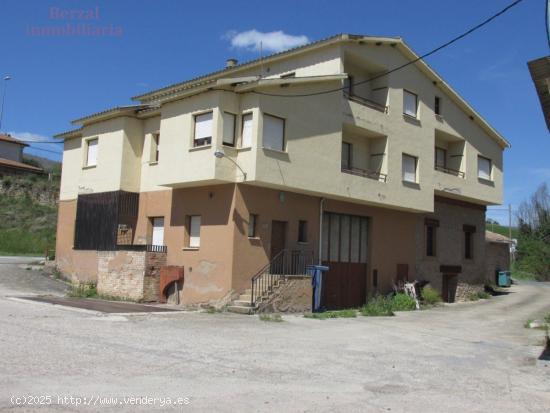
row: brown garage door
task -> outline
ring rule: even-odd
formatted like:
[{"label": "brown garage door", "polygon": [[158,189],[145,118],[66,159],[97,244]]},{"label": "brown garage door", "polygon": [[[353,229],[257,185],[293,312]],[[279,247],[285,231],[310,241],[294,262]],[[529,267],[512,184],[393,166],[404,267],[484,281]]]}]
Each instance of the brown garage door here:
[{"label": "brown garage door", "polygon": [[328,309],[337,309],[358,307],[366,303],[367,250],[367,218],[358,216],[325,212],[323,218],[323,264],[329,266],[329,271],[325,274],[323,290],[322,305]]}]

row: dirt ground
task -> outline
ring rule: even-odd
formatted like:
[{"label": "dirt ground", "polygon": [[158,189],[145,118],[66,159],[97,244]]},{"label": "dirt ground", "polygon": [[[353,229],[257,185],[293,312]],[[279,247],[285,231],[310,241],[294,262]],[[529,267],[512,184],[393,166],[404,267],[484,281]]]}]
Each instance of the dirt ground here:
[{"label": "dirt ground", "polygon": [[[41,293],[63,294],[64,284],[10,264],[0,264],[0,411],[169,411],[384,412],[547,412],[550,405],[550,367],[537,360],[542,351],[543,331],[523,328],[525,321],[550,311],[550,284],[527,284],[512,286],[510,294],[473,303],[455,304],[420,312],[399,313],[396,317],[318,320],[286,315],[281,323],[260,321],[258,317],[225,313],[179,312],[129,315],[107,314],[12,299],[14,295]],[[29,405],[25,396],[42,396],[42,405]]]}]

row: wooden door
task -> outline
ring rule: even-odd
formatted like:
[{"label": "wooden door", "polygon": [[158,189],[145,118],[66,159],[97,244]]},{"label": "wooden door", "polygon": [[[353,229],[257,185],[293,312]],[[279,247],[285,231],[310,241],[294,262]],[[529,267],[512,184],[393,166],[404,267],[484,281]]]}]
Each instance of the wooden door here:
[{"label": "wooden door", "polygon": [[285,248],[286,244],[286,235],[287,223],[283,221],[276,221],[272,221],[271,240],[271,258],[272,260],[275,256],[277,254]]},{"label": "wooden door", "polygon": [[457,282],[458,278],[457,274],[442,274],[442,297],[443,301],[451,303],[455,301]]}]

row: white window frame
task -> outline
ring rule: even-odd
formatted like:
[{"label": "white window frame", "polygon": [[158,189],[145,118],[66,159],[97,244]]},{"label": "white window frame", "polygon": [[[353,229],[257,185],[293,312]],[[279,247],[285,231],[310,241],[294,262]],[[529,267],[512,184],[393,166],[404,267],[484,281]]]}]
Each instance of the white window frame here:
[{"label": "white window frame", "polygon": [[[413,183],[418,183],[418,157],[404,153],[402,155],[402,179],[404,182]],[[415,161],[414,162],[414,180],[410,179],[409,178],[410,172],[407,171],[405,167],[406,165],[406,159]]]},{"label": "white window frame", "polygon": [[[214,125],[214,115],[213,111],[207,111],[209,112],[204,112],[193,115],[193,147],[199,147],[211,145],[213,137]],[[208,132],[207,126],[201,125],[203,121],[204,122],[209,120],[210,124],[210,129]],[[211,119],[201,120],[201,118],[209,117]]]},{"label": "white window frame", "polygon": [[[151,244],[153,245],[157,245],[161,246],[164,245],[164,217],[151,217],[152,231]],[[158,238],[162,239],[160,244],[155,242],[155,238],[160,239]]]},{"label": "white window frame", "polygon": [[235,145],[236,132],[237,120],[237,115],[233,113],[223,111],[223,131],[222,144],[228,146],[234,147]]},{"label": "white window frame", "polygon": [[[478,178],[481,179],[491,181],[492,179],[492,172],[493,168],[492,161],[490,158],[483,157],[485,156],[478,155]],[[486,174],[481,170],[482,162],[480,161],[486,161],[488,164],[488,174]]]},{"label": "white window frame", "polygon": [[[85,140],[86,146],[86,157],[84,165],[86,167],[93,167],[97,166],[98,160],[98,145],[99,141],[98,137],[94,137],[94,138],[87,139]],[[94,154],[94,158],[92,163],[90,160],[90,153],[91,153],[90,149],[93,145],[95,147]]]},{"label": "white window frame", "polygon": [[151,134],[151,146],[150,163],[154,164],[158,163],[160,154],[160,132],[158,131]]},{"label": "white window frame", "polygon": [[[419,101],[418,96],[418,95],[408,90],[404,89],[403,90],[403,111],[404,115],[409,116],[414,118],[418,118]],[[415,110],[413,114],[413,112],[408,110],[408,98],[413,96],[415,104]]]},{"label": "white window frame", "polygon": [[285,119],[271,114],[263,113],[263,123],[262,146],[263,148],[273,150],[285,152],[285,129],[286,123]]},{"label": "white window frame", "polygon": [[[242,114],[241,119],[241,148],[248,148],[252,146],[253,136],[253,123],[254,119],[253,112],[247,112]],[[246,124],[246,129],[245,127]]]},{"label": "white window frame", "polygon": [[200,248],[200,241],[201,219],[201,215],[190,215],[188,220],[189,224],[189,231],[188,236],[189,234],[188,246],[191,248]]}]

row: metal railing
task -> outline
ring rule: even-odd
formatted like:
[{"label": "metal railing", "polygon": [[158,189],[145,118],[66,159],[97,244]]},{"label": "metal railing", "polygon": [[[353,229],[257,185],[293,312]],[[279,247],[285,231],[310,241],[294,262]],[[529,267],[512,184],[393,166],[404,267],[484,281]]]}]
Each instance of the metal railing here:
[{"label": "metal railing", "polygon": [[457,170],[450,168],[437,165],[435,165],[434,168],[436,170],[445,173],[460,177],[461,178],[465,178],[465,173],[462,171]]},{"label": "metal railing", "polygon": [[156,252],[163,253],[167,253],[167,245],[140,244],[120,244],[116,246],[116,250],[137,251]]},{"label": "metal railing", "polygon": [[388,112],[388,107],[384,105],[382,105],[374,101],[354,94],[350,94],[349,92],[344,92],[344,96],[348,99],[357,103],[364,105],[381,112],[386,113]]},{"label": "metal railing", "polygon": [[286,249],[276,254],[274,258],[254,275],[251,280],[251,307],[255,307],[260,298],[272,292],[275,286],[281,281],[290,276],[297,275],[306,275],[306,267],[313,264],[314,260],[314,256],[313,251],[290,250]]},{"label": "metal railing", "polygon": [[342,165],[341,172],[346,173],[354,175],[368,178],[376,180],[382,182],[386,182],[387,180],[387,174],[382,173],[374,171],[371,171],[353,167],[349,168],[343,167]]}]

